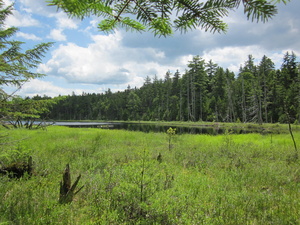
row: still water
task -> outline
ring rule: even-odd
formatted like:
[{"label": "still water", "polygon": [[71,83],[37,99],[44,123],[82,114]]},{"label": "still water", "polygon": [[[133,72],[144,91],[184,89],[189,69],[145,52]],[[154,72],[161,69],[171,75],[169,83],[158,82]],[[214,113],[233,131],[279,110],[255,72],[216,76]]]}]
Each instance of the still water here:
[{"label": "still water", "polygon": [[[132,123],[118,123],[106,122],[108,123],[102,122],[55,122],[54,126],[55,125],[62,126],[74,127],[87,128],[111,129],[120,129],[132,131],[151,132],[166,132],[170,127],[170,126],[155,124]],[[213,127],[206,127],[208,126],[203,127],[199,126],[195,127],[181,127],[171,126],[172,128],[176,128],[176,134],[206,134],[213,135],[224,134],[227,130],[223,128]],[[254,132],[247,130],[234,128],[236,129],[230,129],[230,132],[238,134]]]}]

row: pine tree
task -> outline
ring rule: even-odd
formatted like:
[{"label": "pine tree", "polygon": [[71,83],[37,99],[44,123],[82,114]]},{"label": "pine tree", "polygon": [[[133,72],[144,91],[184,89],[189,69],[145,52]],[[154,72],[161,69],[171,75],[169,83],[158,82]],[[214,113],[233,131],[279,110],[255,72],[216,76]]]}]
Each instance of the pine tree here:
[{"label": "pine tree", "polygon": [[126,108],[127,106],[129,113],[129,120],[138,120],[140,119],[139,116],[140,107],[141,101],[139,97],[135,92],[136,91],[130,91],[129,95],[128,96]]},{"label": "pine tree", "polygon": [[208,81],[207,75],[205,69],[205,61],[201,58],[198,56],[194,56],[192,60],[193,61],[190,61],[188,65],[189,71],[188,69],[187,74],[189,79],[188,88],[189,103],[190,103],[188,107],[189,108],[190,116],[192,121],[200,120],[201,121],[205,119],[204,117],[206,108],[207,86],[207,79]]},{"label": "pine tree", "polygon": [[272,105],[270,91],[271,93],[272,89],[271,83],[274,82],[273,75],[275,71],[274,70],[275,66],[271,59],[264,55],[258,67],[259,81],[261,86],[262,94],[262,100],[263,118],[264,122],[268,123],[269,119],[268,116],[269,112],[269,106],[271,103]]},{"label": "pine tree", "polygon": [[165,75],[164,82],[164,109],[163,120],[169,121],[170,119],[171,114],[170,111],[171,93],[172,89],[172,83],[171,72],[169,71],[167,71]]},{"label": "pine tree", "polygon": [[252,90],[255,85],[254,83],[255,79],[256,68],[254,64],[254,58],[250,55],[249,54],[248,59],[245,63],[244,67],[241,67],[238,76],[236,86],[237,84],[238,96],[239,96],[238,103],[240,110],[239,114],[242,118],[242,122],[247,122],[255,120],[256,111],[257,109],[255,92]]},{"label": "pine tree", "polygon": [[0,52],[1,50],[0,59],[0,70],[1,72],[0,85],[14,85],[19,88],[26,82],[32,79],[44,76],[43,74],[37,73],[32,72],[31,70],[37,67],[47,50],[51,47],[53,43],[43,43],[36,45],[34,48],[26,50],[27,51],[23,52],[21,46],[26,43],[18,41],[11,40],[11,37],[15,35],[19,28],[14,27],[6,28],[4,22],[8,15],[12,14],[13,7],[12,5],[4,8],[3,0],[0,0],[0,8],[2,9],[0,12]]},{"label": "pine tree", "polygon": [[[38,109],[38,101],[34,104],[36,108],[34,111],[29,102],[25,100],[20,108],[19,99],[17,105],[15,105],[11,102],[7,101],[13,98],[13,93],[5,93],[2,87],[4,85],[8,85],[16,87],[16,90],[20,89],[22,85],[32,79],[44,76],[45,75],[33,71],[38,65],[46,52],[52,45],[52,43],[42,43],[35,46],[31,49],[22,52],[22,48],[23,42],[11,40],[18,30],[18,28],[14,27],[6,28],[5,23],[5,19],[12,14],[13,5],[4,8],[4,1],[0,0],[0,53],[0,100],[0,119],[5,120],[9,119],[20,120],[23,118],[36,117],[38,113],[42,113],[42,109],[47,110],[44,106],[44,100],[40,102],[40,109]],[[28,103],[27,107],[24,106]]]},{"label": "pine tree", "polygon": [[174,73],[174,75],[172,79],[171,99],[170,114],[171,112],[171,120],[181,120],[181,108],[182,104],[181,87],[180,74],[178,70]]},{"label": "pine tree", "polygon": [[141,103],[141,113],[143,114],[143,118],[140,119],[146,120],[150,120],[152,116],[151,114],[151,110],[153,106],[154,92],[153,85],[150,77],[148,75],[145,79],[145,81],[138,94],[142,102]]},{"label": "pine tree", "polygon": [[234,88],[235,76],[233,72],[230,72],[227,68],[225,72],[226,86],[227,104],[227,110],[226,121],[231,122],[236,122],[236,113],[234,105],[235,105]]},{"label": "pine tree", "polygon": [[226,91],[226,85],[227,87],[225,73],[223,69],[224,68],[219,67],[216,72],[215,74],[212,78],[212,85],[211,98],[212,100],[210,106],[213,113],[214,111],[214,120],[219,121],[224,121],[226,117],[226,111],[227,99],[225,95]]},{"label": "pine tree", "polygon": [[207,90],[208,92],[212,92],[213,82],[213,78],[217,70],[218,66],[218,65],[211,60],[209,60],[209,62],[205,64],[206,68],[206,72],[208,76],[208,86]]},{"label": "pine tree", "polygon": [[299,107],[299,92],[300,86],[299,81],[299,77],[298,62],[296,62],[296,56],[293,52],[290,55],[288,51],[284,56],[283,63],[281,69],[281,79],[282,86],[281,93],[284,100],[283,99],[284,110],[288,118],[285,119],[285,122],[289,122],[287,121],[290,120],[294,121],[298,117],[299,113],[298,111]]}]

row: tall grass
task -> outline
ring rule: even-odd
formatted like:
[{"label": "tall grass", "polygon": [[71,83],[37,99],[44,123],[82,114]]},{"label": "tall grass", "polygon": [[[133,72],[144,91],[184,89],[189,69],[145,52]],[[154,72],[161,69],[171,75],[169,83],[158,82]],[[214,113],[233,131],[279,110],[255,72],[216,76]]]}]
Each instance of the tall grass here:
[{"label": "tall grass", "polygon": [[[290,160],[289,155],[294,153],[293,145],[288,134],[272,135],[249,134],[235,135],[228,133],[219,136],[199,135],[174,135],[171,140],[172,148],[170,152],[170,140],[167,133],[146,133],[125,131],[58,127],[50,127],[47,131],[31,130],[12,130],[9,135],[15,140],[24,139],[15,145],[1,147],[0,160],[6,163],[15,159],[31,155],[34,160],[35,174],[31,177],[24,177],[20,179],[10,179],[6,176],[0,176],[0,224],[299,224],[300,171],[298,160]],[[84,189],[77,194],[72,204],[62,205],[58,204],[59,190],[59,183],[62,178],[63,169],[68,162],[70,164],[72,179],[81,174],[80,186],[85,185]],[[299,143],[300,133],[295,133],[295,138]],[[8,158],[12,154],[15,158]]]}]

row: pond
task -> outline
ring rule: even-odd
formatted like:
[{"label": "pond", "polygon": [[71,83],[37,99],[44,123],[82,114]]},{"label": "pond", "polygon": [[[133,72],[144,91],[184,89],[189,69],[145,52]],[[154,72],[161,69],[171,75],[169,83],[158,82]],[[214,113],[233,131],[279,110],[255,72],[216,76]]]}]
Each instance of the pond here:
[{"label": "pond", "polygon": [[[63,126],[83,128],[89,128],[112,129],[120,129],[132,131],[139,131],[148,133],[149,132],[165,132],[171,127],[176,129],[176,134],[206,134],[213,135],[224,134],[227,129],[218,127],[200,126],[195,126],[191,127],[185,126],[175,126],[155,124],[136,123],[108,122],[55,122],[54,125]],[[247,129],[238,128],[229,129],[231,133],[240,134],[247,133],[260,132],[256,131]]]}]

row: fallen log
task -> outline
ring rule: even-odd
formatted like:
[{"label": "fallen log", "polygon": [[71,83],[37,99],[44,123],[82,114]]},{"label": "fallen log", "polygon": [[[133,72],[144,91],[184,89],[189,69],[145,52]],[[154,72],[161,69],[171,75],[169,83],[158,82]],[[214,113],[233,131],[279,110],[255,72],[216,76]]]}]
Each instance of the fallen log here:
[{"label": "fallen log", "polygon": [[33,163],[32,158],[30,155],[27,162],[15,162],[8,165],[7,166],[3,165],[0,169],[0,174],[8,175],[9,178],[20,178],[27,174],[30,176],[32,175],[33,169]]}]

